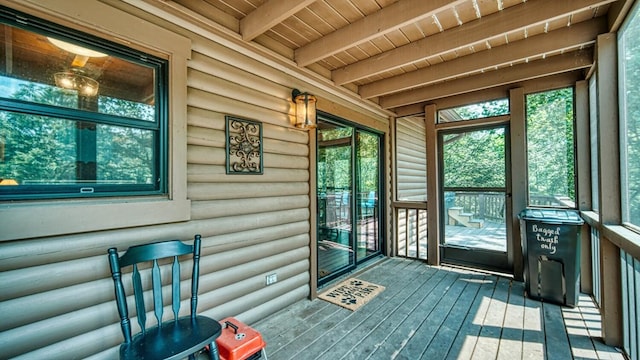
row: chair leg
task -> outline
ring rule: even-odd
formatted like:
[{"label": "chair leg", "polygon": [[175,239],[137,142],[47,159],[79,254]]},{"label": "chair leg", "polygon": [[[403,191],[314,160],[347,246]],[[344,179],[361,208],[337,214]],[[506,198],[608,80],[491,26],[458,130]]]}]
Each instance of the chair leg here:
[{"label": "chair leg", "polygon": [[217,346],[215,339],[209,346],[210,352],[209,350],[209,354],[210,360],[219,360],[219,354]]}]

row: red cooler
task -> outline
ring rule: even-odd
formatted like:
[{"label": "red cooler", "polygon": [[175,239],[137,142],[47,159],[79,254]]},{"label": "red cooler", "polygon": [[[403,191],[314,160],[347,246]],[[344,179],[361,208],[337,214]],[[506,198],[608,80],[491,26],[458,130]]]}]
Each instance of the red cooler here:
[{"label": "red cooler", "polygon": [[261,359],[263,354],[263,350],[266,344],[262,338],[260,333],[252,328],[232,317],[224,319],[220,322],[222,326],[222,333],[216,340],[221,360],[250,360]]}]

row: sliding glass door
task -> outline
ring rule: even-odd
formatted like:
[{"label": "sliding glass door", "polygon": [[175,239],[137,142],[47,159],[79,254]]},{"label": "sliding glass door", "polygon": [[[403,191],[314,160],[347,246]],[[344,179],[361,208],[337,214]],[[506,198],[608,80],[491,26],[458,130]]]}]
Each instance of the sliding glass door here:
[{"label": "sliding glass door", "polygon": [[379,254],[381,250],[381,203],[380,198],[381,190],[381,138],[379,134],[331,119],[320,119],[318,120],[317,137],[317,216],[318,220],[317,237],[318,282],[321,284],[357,267],[359,263]]},{"label": "sliding glass door", "polygon": [[317,233],[318,275],[319,279],[325,278],[343,270],[351,269],[355,264],[355,255],[352,240],[352,220],[351,211],[352,205],[353,153],[353,129],[349,127],[331,124],[324,124],[318,120],[317,177],[318,228]]}]

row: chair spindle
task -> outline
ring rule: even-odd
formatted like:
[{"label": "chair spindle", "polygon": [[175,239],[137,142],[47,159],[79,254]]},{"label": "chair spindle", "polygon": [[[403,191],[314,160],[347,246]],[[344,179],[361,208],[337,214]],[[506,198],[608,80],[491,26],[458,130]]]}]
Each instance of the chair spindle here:
[{"label": "chair spindle", "polygon": [[175,320],[177,320],[179,316],[180,306],[181,308],[180,299],[180,265],[178,261],[178,257],[174,255],[174,259],[172,269],[172,308]]},{"label": "chair spindle", "polygon": [[154,310],[155,316],[159,325],[163,324],[162,323],[163,311],[162,286],[161,277],[158,261],[154,258],[152,269],[152,283],[154,303]]},{"label": "chair spindle", "polygon": [[146,310],[144,302],[143,293],[140,274],[138,269],[137,264],[133,264],[132,278],[132,282],[134,290],[135,303],[136,307],[136,317],[139,325],[143,334],[146,330]]},{"label": "chair spindle", "polygon": [[201,246],[201,235],[196,235],[194,239],[194,245],[193,268],[192,275],[191,298],[191,316],[192,318],[196,316],[197,304],[197,296],[199,285],[199,265]]}]

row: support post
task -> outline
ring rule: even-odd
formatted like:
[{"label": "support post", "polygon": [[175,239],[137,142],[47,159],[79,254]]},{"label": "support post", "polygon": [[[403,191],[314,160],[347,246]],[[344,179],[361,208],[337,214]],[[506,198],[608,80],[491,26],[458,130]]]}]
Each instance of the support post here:
[{"label": "support post", "polygon": [[[615,224],[621,224],[620,196],[619,139],[619,129],[617,87],[617,37],[615,33],[608,33],[597,36],[596,48],[597,64],[598,122],[597,126],[598,136],[598,169],[600,220],[600,225]],[[613,243],[600,230],[601,254],[600,262],[601,270],[601,309],[603,338],[606,344],[621,347],[623,342],[622,320],[621,285],[621,269],[619,248]]]},{"label": "support post", "polygon": [[[589,106],[589,88],[587,80],[577,81],[575,87],[575,119],[576,149],[578,150],[575,155],[576,159],[577,187],[577,206],[580,211],[592,211],[591,190],[591,152],[587,151],[590,147]],[[582,226],[580,234],[581,238],[580,279],[580,288],[582,292],[591,294],[593,292],[592,285],[591,252],[590,227],[586,223]]]},{"label": "support post", "polygon": [[440,190],[438,167],[437,137],[435,128],[437,113],[436,105],[432,104],[425,106],[425,119],[427,163],[427,243],[428,264],[432,265],[440,265],[440,250],[439,246],[440,236],[440,227],[442,215],[440,213]]},{"label": "support post", "polygon": [[526,133],[526,118],[524,88],[516,88],[510,90],[509,94],[510,100],[510,133],[511,183],[507,185],[507,191],[511,196],[507,195],[507,202],[511,201],[510,223],[512,234],[512,251],[508,252],[509,260],[513,265],[513,274],[515,279],[519,281],[524,281],[524,259],[522,251],[521,235],[518,216],[519,212],[526,208],[527,204],[527,172]]}]

